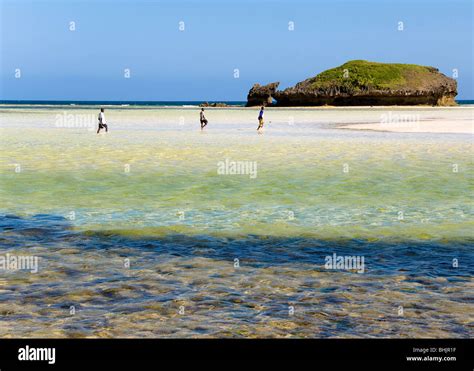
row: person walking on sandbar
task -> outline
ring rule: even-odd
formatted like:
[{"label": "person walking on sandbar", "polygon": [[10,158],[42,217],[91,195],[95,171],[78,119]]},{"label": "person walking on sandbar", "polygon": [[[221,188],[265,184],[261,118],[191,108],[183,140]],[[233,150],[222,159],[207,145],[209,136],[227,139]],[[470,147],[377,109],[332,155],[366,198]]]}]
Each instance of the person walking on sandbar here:
[{"label": "person walking on sandbar", "polygon": [[206,125],[207,127],[208,121],[205,116],[204,112],[204,108],[202,108],[200,114],[200,118],[201,130],[203,130]]},{"label": "person walking on sandbar", "polygon": [[259,124],[257,130],[260,134],[260,130],[263,128],[264,122],[264,108],[262,105],[258,118]]},{"label": "person walking on sandbar", "polygon": [[106,123],[104,113],[104,109],[102,108],[101,107],[100,112],[98,118],[99,123],[98,126],[97,134],[99,134],[99,133],[102,128],[105,128],[105,131],[108,132],[108,128]]}]

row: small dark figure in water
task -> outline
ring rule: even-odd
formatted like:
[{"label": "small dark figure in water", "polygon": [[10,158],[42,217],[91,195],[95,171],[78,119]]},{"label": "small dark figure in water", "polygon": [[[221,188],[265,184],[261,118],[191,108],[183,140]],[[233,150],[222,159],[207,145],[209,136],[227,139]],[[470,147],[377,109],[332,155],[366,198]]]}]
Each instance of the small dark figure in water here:
[{"label": "small dark figure in water", "polygon": [[205,116],[204,113],[204,108],[202,108],[200,114],[200,120],[201,126],[201,130],[203,130],[206,125],[207,127],[208,121]]},{"label": "small dark figure in water", "polygon": [[108,132],[108,128],[106,123],[104,114],[104,110],[105,109],[101,108],[98,118],[99,123],[97,133],[98,134],[102,128],[105,128],[105,131]]},{"label": "small dark figure in water", "polygon": [[257,129],[257,130],[259,133],[261,128],[262,130],[264,123],[264,117],[263,119],[264,111],[264,107],[262,106],[258,117],[259,125]]}]

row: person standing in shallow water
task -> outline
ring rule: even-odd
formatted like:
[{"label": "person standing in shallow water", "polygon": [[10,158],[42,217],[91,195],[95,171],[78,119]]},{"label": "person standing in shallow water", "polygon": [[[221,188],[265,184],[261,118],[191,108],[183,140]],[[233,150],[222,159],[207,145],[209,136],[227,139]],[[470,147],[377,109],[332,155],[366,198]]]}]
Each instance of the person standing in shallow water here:
[{"label": "person standing in shallow water", "polygon": [[103,128],[105,128],[105,131],[108,132],[108,128],[105,119],[104,110],[105,109],[101,108],[98,118],[99,123],[97,133],[98,135],[100,131]]},{"label": "person standing in shallow water", "polygon": [[259,124],[257,130],[260,134],[260,130],[263,128],[264,122],[264,107],[262,106],[260,111],[259,114],[258,118]]},{"label": "person standing in shallow water", "polygon": [[202,108],[200,114],[200,120],[201,126],[201,130],[203,130],[206,125],[207,127],[208,121],[205,116],[204,112],[204,108]]}]

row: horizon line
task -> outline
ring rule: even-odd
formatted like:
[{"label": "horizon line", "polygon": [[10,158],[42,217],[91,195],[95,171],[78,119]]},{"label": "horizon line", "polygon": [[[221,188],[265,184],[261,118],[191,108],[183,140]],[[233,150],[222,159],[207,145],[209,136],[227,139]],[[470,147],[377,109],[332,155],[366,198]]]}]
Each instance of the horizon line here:
[{"label": "horizon line", "polygon": [[205,103],[206,102],[210,103],[229,102],[244,103],[248,100],[81,100],[73,99],[75,100],[63,99],[9,99],[1,100],[0,98],[0,103],[3,102],[122,102],[149,103],[184,102],[201,102]]},{"label": "horizon line", "polygon": [[[90,103],[103,102],[114,103],[118,102],[141,103],[169,103],[182,102],[197,103],[195,102],[204,103],[214,103],[225,102],[244,103],[248,100],[188,100],[84,100],[72,99],[74,100],[66,99],[3,99],[5,100],[0,99],[0,104],[4,102],[76,102],[80,103],[85,102],[92,102]],[[474,98],[470,99],[455,99],[455,101],[474,101]]]}]

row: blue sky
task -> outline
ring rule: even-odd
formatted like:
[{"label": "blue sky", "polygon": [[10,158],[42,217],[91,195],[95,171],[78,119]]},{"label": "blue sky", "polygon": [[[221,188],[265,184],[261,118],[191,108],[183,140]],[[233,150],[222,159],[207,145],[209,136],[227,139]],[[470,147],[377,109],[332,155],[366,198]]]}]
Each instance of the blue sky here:
[{"label": "blue sky", "polygon": [[[77,1],[48,1],[0,0],[1,19],[0,24],[0,99],[69,100],[244,100],[252,84],[280,81],[283,88],[352,59],[421,64],[434,66],[450,77],[458,69],[458,99],[474,99],[473,74],[473,0],[385,0],[338,0],[316,1],[292,0],[236,1],[199,0],[133,1],[115,0]],[[400,20],[405,28],[402,32],[397,29]],[[294,31],[289,30],[289,22],[294,22]],[[184,31],[179,31],[180,22],[184,22]],[[14,78],[18,68],[22,78]],[[70,30],[71,22],[75,22],[75,31]],[[125,78],[127,68],[131,78]]]}]

